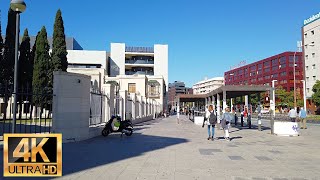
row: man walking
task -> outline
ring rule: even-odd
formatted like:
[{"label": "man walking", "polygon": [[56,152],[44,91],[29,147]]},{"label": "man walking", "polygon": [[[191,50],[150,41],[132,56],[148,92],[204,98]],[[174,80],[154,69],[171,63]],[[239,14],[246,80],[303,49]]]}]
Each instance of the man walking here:
[{"label": "man walking", "polygon": [[307,115],[306,110],[302,109],[304,108],[302,106],[301,109],[299,113],[300,123],[300,128],[303,129],[307,129],[306,124],[306,119]]},{"label": "man walking", "polygon": [[290,118],[291,122],[296,122],[296,120],[297,114],[295,109],[291,107],[291,109],[288,114],[288,115]]}]

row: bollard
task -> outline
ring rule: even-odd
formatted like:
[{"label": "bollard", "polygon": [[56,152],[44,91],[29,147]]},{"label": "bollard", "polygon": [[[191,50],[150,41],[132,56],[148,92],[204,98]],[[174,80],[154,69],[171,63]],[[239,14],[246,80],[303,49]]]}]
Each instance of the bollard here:
[{"label": "bollard", "polygon": [[259,113],[258,116],[258,130],[261,131],[262,131],[261,126],[262,122],[261,121],[261,113]]},{"label": "bollard", "polygon": [[242,119],[244,119],[244,115],[242,113],[241,115],[241,127],[243,127],[244,120]]},{"label": "bollard", "polygon": [[237,124],[238,118],[236,112],[235,115],[235,127]]},{"label": "bollard", "polygon": [[273,136],[274,132],[274,119],[275,117],[273,115],[273,110],[270,110],[271,122],[270,120],[271,133]]},{"label": "bollard", "polygon": [[251,115],[252,114],[248,115],[247,119],[247,123],[249,127],[250,130],[251,128]]}]

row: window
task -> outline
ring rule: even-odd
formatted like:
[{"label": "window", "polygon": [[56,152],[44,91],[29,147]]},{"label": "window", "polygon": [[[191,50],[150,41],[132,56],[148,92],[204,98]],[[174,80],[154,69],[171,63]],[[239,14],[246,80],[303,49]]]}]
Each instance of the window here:
[{"label": "window", "polygon": [[136,84],[134,83],[129,83],[128,86],[128,93],[136,93]]},{"label": "window", "polygon": [[281,71],[280,76],[286,76],[286,72],[282,72]]},{"label": "window", "polygon": [[306,34],[305,32],[304,37],[307,38],[307,33]]},{"label": "window", "polygon": [[310,88],[307,88],[307,92],[309,93],[310,92]]},{"label": "window", "polygon": [[272,60],[272,64],[273,66],[278,64],[278,60],[277,59],[273,59],[275,60]]},{"label": "window", "polygon": [[307,58],[305,59],[308,59],[308,55],[304,56]]},{"label": "window", "polygon": [[309,70],[309,68],[310,67],[306,66],[306,70]]},{"label": "window", "polygon": [[312,53],[312,57],[314,58],[315,57],[315,53]]},{"label": "window", "polygon": [[313,80],[316,80],[316,76],[313,76]]},{"label": "window", "polygon": [[309,81],[309,77],[306,77],[306,81]]},{"label": "window", "polygon": [[314,35],[314,30],[313,31],[312,29],[311,34]]},{"label": "window", "polygon": [[315,65],[316,66],[317,65],[313,64],[312,67],[312,69],[316,69]]}]

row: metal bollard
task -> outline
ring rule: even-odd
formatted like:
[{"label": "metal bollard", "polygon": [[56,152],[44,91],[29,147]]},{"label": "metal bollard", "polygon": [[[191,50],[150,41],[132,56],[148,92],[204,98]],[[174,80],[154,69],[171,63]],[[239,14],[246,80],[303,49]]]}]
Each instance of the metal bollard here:
[{"label": "metal bollard", "polygon": [[241,127],[243,127],[244,119],[244,115],[242,113],[241,115]]},{"label": "metal bollard", "polygon": [[248,115],[247,119],[247,123],[249,127],[250,130],[251,128],[251,115]]},{"label": "metal bollard", "polygon": [[235,127],[237,124],[238,118],[236,112],[235,115]]},{"label": "metal bollard", "polygon": [[262,122],[261,121],[261,114],[259,112],[258,119],[258,130],[261,131],[262,131],[261,126]]}]

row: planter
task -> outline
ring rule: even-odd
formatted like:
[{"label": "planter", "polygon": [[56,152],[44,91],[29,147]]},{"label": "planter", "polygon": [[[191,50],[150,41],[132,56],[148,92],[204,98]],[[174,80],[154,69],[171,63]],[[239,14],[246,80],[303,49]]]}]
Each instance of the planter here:
[{"label": "planter", "polygon": [[204,117],[202,116],[195,116],[194,119],[194,124],[198,125],[202,125],[204,120]]},{"label": "planter", "polygon": [[274,134],[275,134],[279,136],[299,136],[299,129],[298,122],[274,122]]}]

